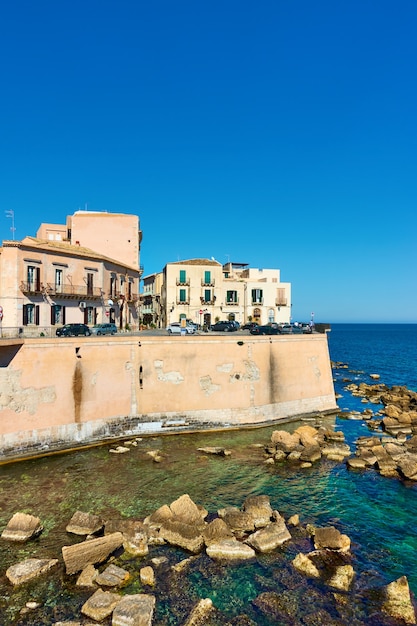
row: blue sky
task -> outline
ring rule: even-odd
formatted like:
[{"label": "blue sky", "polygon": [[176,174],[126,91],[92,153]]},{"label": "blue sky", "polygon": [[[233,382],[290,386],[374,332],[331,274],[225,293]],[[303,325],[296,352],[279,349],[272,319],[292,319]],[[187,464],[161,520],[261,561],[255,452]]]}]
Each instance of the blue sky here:
[{"label": "blue sky", "polygon": [[139,214],[143,236],[141,259],[146,275],[161,270],[166,263],[195,257],[213,257],[223,263],[229,260],[261,268],[280,268],[282,281],[292,282],[292,319],[308,320],[313,310],[317,322],[417,322],[417,173],[417,39],[415,35],[417,4],[414,0],[394,1],[261,0],[256,3],[243,0],[154,0],[72,0],[18,0],[3,4],[0,10],[1,97],[0,136],[0,240],[12,238],[10,210],[14,211],[15,239],[35,234],[41,222],[64,223],[66,216],[80,209]]}]

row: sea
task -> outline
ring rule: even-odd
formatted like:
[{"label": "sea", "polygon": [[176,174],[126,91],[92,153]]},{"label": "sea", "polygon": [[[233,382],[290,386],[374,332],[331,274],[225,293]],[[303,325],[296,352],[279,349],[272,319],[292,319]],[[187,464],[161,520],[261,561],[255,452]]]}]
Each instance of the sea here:
[{"label": "sea", "polygon": [[[42,625],[80,620],[81,608],[93,590],[75,587],[74,577],[65,575],[60,548],[80,540],[66,533],[66,526],[76,510],[92,512],[106,520],[143,519],[158,508],[186,494],[208,511],[208,520],[214,517],[219,509],[231,506],[240,508],[249,495],[268,495],[273,508],[286,519],[298,514],[301,525],[290,529],[293,539],[277,549],[247,562],[219,564],[202,555],[192,559],[179,577],[170,567],[191,556],[177,547],[151,546],[149,555],[137,559],[123,554],[115,562],[130,572],[131,580],[119,593],[153,593],[157,599],[152,625],[182,625],[199,599],[211,598],[215,610],[207,626],[269,626],[273,625],[390,626],[403,623],[380,613],[379,592],[385,585],[406,575],[413,600],[417,594],[417,483],[382,477],[375,470],[351,471],[344,464],[323,460],[306,469],[286,464],[265,465],[263,450],[277,426],[233,431],[146,437],[135,442],[128,454],[110,454],[110,444],[0,466],[0,532],[14,513],[20,511],[40,517],[44,530],[37,539],[18,545],[2,541],[0,553],[0,625]],[[371,434],[360,414],[368,407],[376,412],[380,406],[364,403],[345,389],[349,383],[400,385],[417,392],[417,324],[332,324],[327,336],[331,361],[348,367],[332,369],[339,413],[321,422],[343,433],[353,452],[356,438]],[[333,526],[351,538],[351,561],[356,575],[349,591],[336,593],[321,580],[309,579],[296,573],[291,563],[299,552],[307,553],[313,549],[307,527]],[[59,558],[59,566],[34,581],[13,588],[4,574],[8,567],[29,557]],[[157,584],[151,589],[140,584],[139,569],[161,555],[167,559],[161,572],[154,566]],[[197,449],[207,446],[220,446],[232,450],[229,457],[210,456]],[[292,422],[278,427],[293,432],[302,422]],[[158,450],[163,462],[155,463],[147,453]],[[354,412],[356,419],[345,419],[348,412]],[[100,623],[110,625],[110,617]],[[376,382],[370,375],[380,375]]]}]

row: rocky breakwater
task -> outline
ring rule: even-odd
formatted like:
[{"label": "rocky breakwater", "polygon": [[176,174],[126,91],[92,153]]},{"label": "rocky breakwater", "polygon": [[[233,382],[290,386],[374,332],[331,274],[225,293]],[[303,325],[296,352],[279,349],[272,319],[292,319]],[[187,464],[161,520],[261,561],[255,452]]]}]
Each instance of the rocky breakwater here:
[{"label": "rocky breakwater", "polygon": [[[374,469],[384,476],[409,481],[417,481],[417,393],[410,390],[403,386],[394,386],[390,388],[384,384],[350,383],[344,388],[354,396],[362,398],[363,402],[383,406],[374,411],[369,408],[356,415],[348,414],[346,418],[359,418],[365,420],[368,428],[374,434],[361,437],[356,441],[355,455],[347,460],[347,464],[350,469]],[[370,375],[375,379],[379,375]]]},{"label": "rocky breakwater", "polygon": [[[50,555],[40,559],[26,559],[9,567],[5,573],[12,586],[19,586],[60,569],[62,578],[72,593],[79,593],[82,598],[88,590],[88,597],[80,603],[80,614],[45,621],[42,612],[46,607],[32,599],[37,587],[32,584],[26,605],[21,612],[32,612],[34,619],[28,623],[80,626],[88,620],[114,626],[149,626],[154,623],[158,603],[169,594],[171,603],[170,623],[188,626],[221,624],[225,626],[253,626],[257,623],[244,612],[229,621],[210,597],[197,598],[192,592],[192,604],[184,602],[185,592],[191,586],[187,576],[191,570],[199,572],[204,578],[216,577],[226,568],[237,568],[243,563],[255,563],[264,557],[278,559],[276,577],[251,602],[251,609],[272,623],[299,624],[352,624],[352,603],[363,602],[362,612],[372,604],[372,617],[365,623],[375,625],[416,624],[416,617],[414,604],[405,575],[382,588],[366,590],[357,580],[349,537],[333,526],[323,527],[301,526],[298,514],[286,520],[283,515],[272,507],[268,495],[248,496],[240,507],[225,507],[212,514],[185,494],[170,503],[164,505],[142,520],[101,520],[98,514],[76,511],[67,526],[68,535],[82,540],[63,547],[61,555]],[[26,528],[25,542],[39,535],[41,523],[35,517],[21,513],[12,517],[2,535],[4,541],[22,541],[15,534],[16,525]],[[309,438],[316,440],[309,429],[304,429],[296,435],[301,439],[305,437],[306,447],[315,446]],[[56,605],[54,615],[60,616],[59,598]],[[158,624],[167,623],[162,616]]]}]

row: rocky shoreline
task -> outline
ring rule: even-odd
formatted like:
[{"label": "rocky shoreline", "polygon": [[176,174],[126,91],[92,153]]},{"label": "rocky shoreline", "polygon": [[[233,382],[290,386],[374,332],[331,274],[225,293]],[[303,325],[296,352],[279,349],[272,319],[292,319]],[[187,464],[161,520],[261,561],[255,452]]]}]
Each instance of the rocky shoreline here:
[{"label": "rocky shoreline", "polygon": [[[405,575],[383,586],[373,586],[356,569],[357,555],[349,537],[332,525],[321,527],[301,523],[302,512],[285,519],[282,513],[272,508],[269,495],[248,496],[240,507],[230,507],[211,512],[184,494],[141,519],[103,520],[98,512],[75,511],[66,527],[69,545],[62,545],[61,554],[46,554],[41,558],[26,558],[9,567],[3,574],[13,588],[28,588],[28,594],[15,624],[53,624],[57,626],[90,626],[94,623],[116,626],[148,626],[166,623],[184,626],[251,626],[276,623],[294,626],[362,626],[391,626],[416,623],[416,605]],[[417,394],[402,387],[388,387],[378,383],[357,385],[346,379],[346,389],[367,403],[383,406],[374,412],[367,407],[362,413],[350,412],[344,418],[365,420],[372,435],[357,439],[354,451],[345,441],[343,433],[322,426],[302,425],[292,433],[277,429],[259,451],[266,465],[286,463],[299,468],[308,468],[324,459],[345,465],[352,471],[376,471],[386,477],[407,481],[417,481]],[[276,561],[275,586],[270,584],[250,602],[250,607],[228,620],[210,597],[196,598],[192,605],[183,598],[190,576],[215,577],[229,568],[237,568],[264,559]],[[57,601],[54,621],[44,621],[44,607],[36,598],[34,582],[58,575],[69,592],[80,599],[78,614],[69,616]],[[24,543],[35,541],[43,533],[43,523],[38,517],[20,512],[14,514],[1,534],[2,542]],[[172,615],[164,621],[158,613],[159,600],[168,595],[172,601]],[[221,447],[198,448],[201,454],[231,457],[234,451]],[[109,452],[122,454],[130,451],[136,441],[128,441]],[[153,463],[163,463],[164,457],[156,450],[146,452]],[[333,368],[343,369],[348,367],[340,363]]]},{"label": "rocky shoreline", "polygon": [[[90,591],[88,599],[82,604],[79,617],[70,621],[54,620],[54,626],[80,626],[95,623],[110,624],[114,626],[152,626],[159,586],[178,594],[191,567],[200,567],[213,576],[214,567],[238,567],[240,563],[254,561],[259,555],[275,553],[293,543],[290,565],[293,571],[291,587],[296,588],[314,580],[318,581],[327,602],[331,600],[339,617],[335,619],[329,611],[312,606],[309,621],[291,621],[291,605],[282,601],[283,594],[272,590],[261,594],[252,601],[260,614],[274,623],[343,625],[348,623],[349,605],[355,595],[350,595],[356,576],[350,538],[333,526],[321,527],[300,524],[299,516],[295,515],[287,520],[276,510],[272,509],[269,497],[265,495],[247,497],[241,507],[222,508],[214,516],[185,494],[174,501],[161,507],[143,520],[103,521],[98,515],[76,511],[67,526],[67,532],[84,540],[62,547],[61,558],[28,558],[8,568],[5,574],[12,585],[19,586],[62,567],[64,576],[72,580],[76,588]],[[416,624],[415,608],[406,577],[402,577],[379,589],[361,589],[362,602],[373,605],[372,613],[365,622],[354,622],[350,617],[350,623],[385,624]],[[254,626],[255,622],[244,613],[230,621],[224,621],[210,598],[201,598],[180,623],[184,626],[227,624],[231,626]],[[37,537],[42,531],[41,521],[34,516],[18,513],[12,517],[2,535],[3,540],[24,542]],[[143,561],[138,573],[141,593],[122,593],[132,575],[123,560],[123,555]],[[179,548],[190,556],[171,565],[169,555],[152,557],[153,546],[163,546],[169,549]],[[43,610],[36,602],[29,598],[20,615]]]}]

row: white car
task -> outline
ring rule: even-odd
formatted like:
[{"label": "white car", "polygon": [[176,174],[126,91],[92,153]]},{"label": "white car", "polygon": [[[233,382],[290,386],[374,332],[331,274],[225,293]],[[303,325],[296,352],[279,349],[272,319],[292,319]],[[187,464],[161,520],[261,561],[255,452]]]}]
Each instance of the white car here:
[{"label": "white car", "polygon": [[181,331],[185,330],[186,334],[194,334],[196,329],[192,326],[188,325],[186,325],[184,329],[179,322],[174,322],[170,324],[169,324],[166,329],[169,335],[170,334],[181,334]]}]

